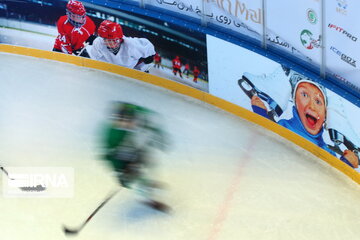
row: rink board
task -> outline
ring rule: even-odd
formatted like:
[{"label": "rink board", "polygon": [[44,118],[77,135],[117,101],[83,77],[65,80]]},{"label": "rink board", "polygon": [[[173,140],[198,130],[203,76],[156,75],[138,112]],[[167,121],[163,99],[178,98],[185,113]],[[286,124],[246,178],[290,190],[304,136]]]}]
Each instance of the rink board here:
[{"label": "rink board", "polygon": [[249,121],[259,125],[283,137],[315,155],[343,173],[360,185],[360,177],[359,173],[349,167],[344,163],[323,149],[285,128],[244,108],[212,95],[182,84],[163,78],[135,70],[116,65],[85,58],[53,52],[30,48],[1,44],[0,45],[0,51],[3,52],[28,56],[58,61],[72,64],[80,66],[109,72],[132,78],[164,88],[199,100],[215,106]]}]

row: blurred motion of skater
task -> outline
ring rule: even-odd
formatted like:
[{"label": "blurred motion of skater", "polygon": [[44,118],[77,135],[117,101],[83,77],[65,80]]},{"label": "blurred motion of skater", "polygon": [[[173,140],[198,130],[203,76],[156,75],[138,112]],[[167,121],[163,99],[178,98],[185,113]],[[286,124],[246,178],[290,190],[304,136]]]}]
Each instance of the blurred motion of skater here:
[{"label": "blurred motion of skater", "polygon": [[134,104],[121,102],[115,104],[115,110],[106,129],[103,141],[104,149],[104,159],[108,162],[115,173],[118,181],[121,186],[129,189],[133,189],[144,197],[144,203],[149,206],[160,211],[167,212],[171,209],[166,204],[158,200],[159,194],[163,189],[163,184],[155,179],[154,171],[156,167],[156,162],[151,157],[151,152],[156,148],[162,150],[166,149],[168,140],[159,120],[159,115],[155,112],[149,109]]}]

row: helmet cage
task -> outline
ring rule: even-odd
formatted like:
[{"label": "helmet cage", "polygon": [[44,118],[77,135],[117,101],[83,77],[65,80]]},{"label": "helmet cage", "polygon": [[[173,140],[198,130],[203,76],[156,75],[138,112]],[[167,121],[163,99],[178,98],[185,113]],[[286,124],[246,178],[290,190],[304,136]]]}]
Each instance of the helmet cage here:
[{"label": "helmet cage", "polygon": [[66,14],[68,18],[68,20],[74,27],[79,28],[85,24],[86,22],[86,14],[81,15],[73,13],[67,9],[66,12]]},{"label": "helmet cage", "polygon": [[122,39],[120,38],[111,39],[107,38],[103,38],[105,46],[109,49],[111,50],[115,50],[119,49],[121,42]]}]

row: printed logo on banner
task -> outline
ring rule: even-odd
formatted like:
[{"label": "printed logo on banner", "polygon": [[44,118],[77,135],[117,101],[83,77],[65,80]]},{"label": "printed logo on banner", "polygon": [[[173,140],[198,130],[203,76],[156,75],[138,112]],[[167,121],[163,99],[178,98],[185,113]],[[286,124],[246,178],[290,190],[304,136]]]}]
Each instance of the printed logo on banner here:
[{"label": "printed logo on banner", "polygon": [[307,9],[307,17],[308,21],[312,24],[316,24],[318,21],[317,15],[315,11],[312,9]]},{"label": "printed logo on banner", "polygon": [[347,15],[347,11],[348,5],[347,0],[337,0],[337,4],[336,11],[341,14],[346,15]]},{"label": "printed logo on banner", "polygon": [[355,42],[357,41],[357,37],[354,36],[341,27],[338,26],[334,24],[329,23],[328,26],[331,29],[333,29],[343,34],[353,41]]},{"label": "printed logo on banner", "polygon": [[352,83],[352,82],[349,81],[344,77],[338,74],[334,74],[336,73],[332,74],[333,76],[339,80],[340,80],[346,84],[350,87],[355,89],[359,91],[360,91],[360,88]]},{"label": "printed logo on banner", "polygon": [[[244,17],[246,21],[250,21],[261,25],[263,21],[262,10],[261,8],[254,9],[250,9],[245,3],[238,0],[227,0],[224,4],[224,0],[206,0],[207,3],[216,3],[219,8],[233,16],[237,17]],[[159,4],[164,5],[168,7],[176,7],[178,10],[188,12],[195,12],[196,14],[205,16],[211,18],[226,18],[230,19],[225,22],[231,22],[230,18],[222,15],[218,15],[215,13],[208,13],[206,14],[201,12],[201,6],[191,5],[186,4],[181,1],[176,1],[156,0]]]},{"label": "printed logo on banner", "polygon": [[347,81],[346,78],[338,74],[335,74],[334,72],[333,76],[342,81],[346,82]]},{"label": "printed logo on banner", "polygon": [[[262,9],[258,8],[256,9],[252,9],[248,8],[246,4],[237,0],[235,1],[225,1],[228,3],[224,4],[224,1],[217,1],[217,3],[218,7],[228,12],[232,15],[238,18],[239,16],[238,17],[239,13],[243,18],[244,16],[246,21],[251,21],[258,24],[262,24]],[[245,15],[245,16],[242,15],[246,14]]]},{"label": "printed logo on banner", "polygon": [[307,61],[312,62],[312,59],[308,57],[303,55],[299,50],[292,46],[287,42],[281,39],[280,36],[273,36],[267,35],[267,40],[271,43],[285,48],[292,52],[291,53],[295,54],[299,54],[303,57],[307,59]]},{"label": "printed logo on banner", "polygon": [[343,53],[339,50],[333,46],[331,46],[330,49],[331,50],[336,54],[341,57],[341,61],[342,60],[354,67],[356,67],[356,60]]},{"label": "printed logo on banner", "polygon": [[217,4],[219,8],[225,11],[238,18],[240,16],[238,15],[245,17],[246,22],[247,21],[251,21],[258,24],[262,24],[262,9],[260,8],[255,9],[251,9],[247,7],[246,2],[242,2],[238,0],[227,0],[224,4],[224,0],[207,0],[206,3],[212,2]]},{"label": "printed logo on banner", "polygon": [[315,39],[312,32],[306,29],[304,29],[300,34],[300,39],[302,44],[305,48],[310,50],[314,48],[319,48],[320,46],[321,36],[318,37],[318,39]]}]

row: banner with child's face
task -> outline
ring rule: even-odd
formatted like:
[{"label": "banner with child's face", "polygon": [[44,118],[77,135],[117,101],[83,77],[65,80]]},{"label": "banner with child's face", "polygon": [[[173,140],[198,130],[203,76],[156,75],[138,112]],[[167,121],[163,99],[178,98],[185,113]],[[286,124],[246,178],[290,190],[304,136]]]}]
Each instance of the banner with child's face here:
[{"label": "banner with child's face", "polygon": [[[208,50],[209,76],[209,93],[252,111],[285,127],[324,149],[358,171],[360,144],[360,125],[355,123],[360,116],[360,109],[342,97],[313,80],[258,54],[238,46],[214,37],[207,36]],[[222,46],[221,50],[217,49],[220,44]]]}]

